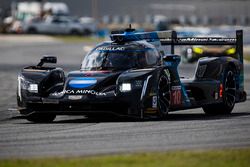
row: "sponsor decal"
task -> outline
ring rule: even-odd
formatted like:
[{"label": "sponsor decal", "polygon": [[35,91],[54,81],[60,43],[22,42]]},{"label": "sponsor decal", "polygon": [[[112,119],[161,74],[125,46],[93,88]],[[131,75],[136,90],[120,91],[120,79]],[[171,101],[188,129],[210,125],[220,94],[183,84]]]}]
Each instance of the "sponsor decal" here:
[{"label": "sponsor decal", "polygon": [[125,49],[125,47],[100,47],[95,50],[99,51],[124,51]]},{"label": "sponsor decal", "polygon": [[67,97],[69,98],[67,99],[72,100],[78,100],[82,99],[82,95],[71,95]]},{"label": "sponsor decal", "polygon": [[171,89],[171,104],[176,105],[181,105],[182,101],[181,88],[181,86],[172,86]]},{"label": "sponsor decal", "polygon": [[214,96],[215,100],[217,100],[219,96],[218,93],[219,92],[215,92]]},{"label": "sponsor decal", "polygon": [[171,90],[181,90],[181,86],[173,86],[172,85]]},{"label": "sponsor decal", "polygon": [[94,90],[84,90],[78,89],[76,90],[64,90],[61,92],[56,92],[52,93],[52,96],[57,97],[61,97],[65,94],[70,95],[74,95],[79,97],[77,98],[83,97],[80,95],[89,95],[87,94],[91,95],[102,96],[106,96],[106,93],[102,92],[98,92]]},{"label": "sponsor decal", "polygon": [[69,81],[69,86],[72,88],[86,88],[91,86],[97,83],[97,80],[95,78],[89,77],[77,77],[79,78],[75,78]]},{"label": "sponsor decal", "polygon": [[152,99],[152,108],[157,108],[157,96],[153,96]]},{"label": "sponsor decal", "polygon": [[[185,37],[183,38],[177,38],[175,39],[175,43],[180,43],[185,42],[190,43],[195,42],[193,43],[198,42],[208,43],[211,42],[236,42],[236,39],[234,38],[218,38],[214,37],[216,38],[210,37],[206,38],[205,36],[205,38],[201,37],[202,38],[198,37],[189,37],[185,38]],[[172,42],[173,39],[171,38],[165,38],[164,41],[167,42]]]},{"label": "sponsor decal", "polygon": [[207,65],[206,64],[204,65],[200,65],[198,68],[197,73],[197,77],[202,78],[200,77],[204,77],[203,76],[206,71]]},{"label": "sponsor decal", "polygon": [[100,92],[98,92],[94,90],[85,90],[80,89],[76,90],[64,90],[64,93],[67,94],[81,94],[86,95],[87,94],[99,96],[106,96],[106,93]]}]

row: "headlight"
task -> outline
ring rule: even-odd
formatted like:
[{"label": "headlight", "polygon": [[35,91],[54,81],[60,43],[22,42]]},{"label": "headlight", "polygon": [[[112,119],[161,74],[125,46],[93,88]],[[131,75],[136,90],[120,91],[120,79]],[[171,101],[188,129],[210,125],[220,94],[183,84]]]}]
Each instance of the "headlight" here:
[{"label": "headlight", "polygon": [[29,84],[28,89],[29,92],[34,93],[38,93],[38,85],[36,84]]},{"label": "headlight", "polygon": [[38,93],[38,84],[36,84],[26,80],[25,79],[23,76],[18,76],[18,84],[19,90],[24,89],[22,90],[26,90],[32,93]]},{"label": "headlight", "polygon": [[122,83],[120,86],[120,91],[123,92],[127,92],[131,91],[131,83]]}]

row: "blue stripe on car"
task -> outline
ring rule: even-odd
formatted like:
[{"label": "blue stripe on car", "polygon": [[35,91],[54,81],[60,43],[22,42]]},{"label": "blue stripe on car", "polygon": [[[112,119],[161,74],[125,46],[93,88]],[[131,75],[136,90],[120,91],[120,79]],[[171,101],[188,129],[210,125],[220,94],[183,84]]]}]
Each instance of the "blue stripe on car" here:
[{"label": "blue stripe on car", "polygon": [[97,82],[98,81],[94,78],[88,77],[76,77],[78,78],[73,78],[73,79],[69,81],[69,86],[72,88],[86,88],[96,84]]}]

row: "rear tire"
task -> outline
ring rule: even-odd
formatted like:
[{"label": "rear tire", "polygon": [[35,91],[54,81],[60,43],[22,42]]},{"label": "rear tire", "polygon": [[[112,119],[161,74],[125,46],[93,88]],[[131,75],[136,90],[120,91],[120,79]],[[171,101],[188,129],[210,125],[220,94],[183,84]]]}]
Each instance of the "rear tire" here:
[{"label": "rear tire", "polygon": [[43,114],[33,113],[35,114],[31,114],[26,117],[27,120],[31,122],[38,123],[48,123],[53,122],[53,121],[56,117],[56,115],[54,114]]},{"label": "rear tire", "polygon": [[218,104],[214,104],[206,106],[203,107],[204,112],[209,115],[228,114],[230,114],[234,108],[236,96],[236,89],[235,72],[235,68],[234,68],[230,66],[225,70],[224,74],[223,89],[223,102]]}]

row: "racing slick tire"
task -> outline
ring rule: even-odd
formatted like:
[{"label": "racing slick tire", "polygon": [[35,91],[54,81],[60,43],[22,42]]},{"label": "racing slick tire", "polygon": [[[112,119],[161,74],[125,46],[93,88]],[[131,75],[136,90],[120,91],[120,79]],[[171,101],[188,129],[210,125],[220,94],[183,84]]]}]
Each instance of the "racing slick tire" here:
[{"label": "racing slick tire", "polygon": [[170,81],[168,77],[165,73],[164,71],[163,71],[160,76],[158,82],[157,102],[158,110],[157,114],[159,119],[166,119],[167,117],[170,105]]},{"label": "racing slick tire", "polygon": [[236,98],[236,87],[235,74],[236,76],[235,68],[231,66],[228,66],[224,73],[223,88],[223,102],[218,104],[213,104],[206,106],[203,107],[204,112],[209,115],[226,114],[230,114],[232,111],[234,107]]},{"label": "racing slick tire", "polygon": [[26,118],[28,121],[36,123],[48,123],[53,122],[53,121],[56,117],[56,115],[54,114],[42,114],[35,113],[28,115]]}]

